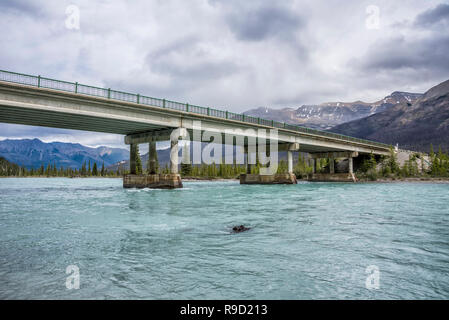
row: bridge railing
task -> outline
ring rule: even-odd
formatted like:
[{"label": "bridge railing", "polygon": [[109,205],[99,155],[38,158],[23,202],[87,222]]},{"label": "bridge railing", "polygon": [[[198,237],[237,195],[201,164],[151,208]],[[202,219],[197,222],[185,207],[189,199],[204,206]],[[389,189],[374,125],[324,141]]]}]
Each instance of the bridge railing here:
[{"label": "bridge railing", "polygon": [[255,124],[259,124],[267,126],[295,131],[303,133],[312,134],[334,138],[346,141],[364,143],[381,147],[390,147],[390,145],[382,143],[329,132],[276,121],[251,116],[243,114],[239,114],[221,110],[193,105],[162,99],[103,88],[48,78],[13,72],[0,70],[0,81],[4,81],[37,87],[47,88],[55,90],[63,91],[86,95],[99,97],[151,106],[153,106],[186,112],[233,120]]}]

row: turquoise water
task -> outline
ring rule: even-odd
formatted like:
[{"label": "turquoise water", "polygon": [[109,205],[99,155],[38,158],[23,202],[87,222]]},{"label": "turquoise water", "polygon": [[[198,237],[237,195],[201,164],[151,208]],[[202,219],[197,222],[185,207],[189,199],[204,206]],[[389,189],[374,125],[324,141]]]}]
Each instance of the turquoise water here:
[{"label": "turquoise water", "polygon": [[[26,179],[0,179],[0,298],[51,299],[114,299],[118,298],[155,299],[395,299],[449,299],[449,184],[411,183],[369,184],[302,183],[292,186],[242,186],[235,182],[184,182],[184,190],[124,190],[120,179]],[[80,289],[66,289],[66,267],[75,264],[80,272]],[[366,289],[366,268],[373,264],[379,268],[379,289]],[[248,232],[230,234],[232,226],[241,224],[252,227]]]}]

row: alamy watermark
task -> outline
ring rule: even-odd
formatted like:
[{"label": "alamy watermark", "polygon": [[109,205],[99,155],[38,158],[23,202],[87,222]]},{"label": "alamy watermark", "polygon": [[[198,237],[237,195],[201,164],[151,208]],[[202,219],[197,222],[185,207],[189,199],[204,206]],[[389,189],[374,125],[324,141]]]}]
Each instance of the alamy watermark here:
[{"label": "alamy watermark", "polygon": [[365,271],[368,275],[365,282],[365,287],[369,290],[376,290],[380,289],[380,271],[378,266],[374,265],[370,265],[366,267]]},{"label": "alamy watermark", "polygon": [[66,282],[65,284],[67,289],[71,290],[74,289],[79,289],[80,287],[80,276],[79,267],[75,265],[68,265],[66,269],[66,274],[70,275],[66,278]]},{"label": "alamy watermark", "polygon": [[66,7],[65,14],[66,14],[65,27],[70,30],[79,30],[80,28],[80,10],[78,6],[74,5],[70,5]]},{"label": "alamy watermark", "polygon": [[365,22],[365,27],[370,30],[376,30],[380,29],[380,9],[378,6],[374,5],[370,5],[366,7],[366,12],[367,16]]},{"label": "alamy watermark", "polygon": [[[260,128],[256,130],[251,128],[243,129],[207,130],[202,128],[201,121],[193,121],[192,131],[193,135],[192,140],[188,130],[184,128],[180,128],[173,130],[170,136],[170,140],[172,148],[170,156],[172,165],[176,167],[179,163],[186,164],[248,164],[259,164],[265,166],[260,168],[260,174],[265,175],[276,174],[278,167],[278,129],[272,129],[268,130]],[[208,142],[204,147],[199,143],[193,144],[193,149],[191,153],[191,144],[186,144],[182,149],[181,158],[179,161],[177,148],[172,147],[177,145],[180,138],[187,141]],[[226,146],[223,154],[223,144]],[[189,158],[192,153],[192,162]]]}]

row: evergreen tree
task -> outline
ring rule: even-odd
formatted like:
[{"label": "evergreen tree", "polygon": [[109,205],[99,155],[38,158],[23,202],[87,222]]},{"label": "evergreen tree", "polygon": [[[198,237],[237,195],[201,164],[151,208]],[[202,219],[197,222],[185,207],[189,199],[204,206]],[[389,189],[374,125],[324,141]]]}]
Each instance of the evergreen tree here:
[{"label": "evergreen tree", "polygon": [[135,161],[136,167],[136,174],[142,174],[143,172],[142,168],[142,164],[139,151],[139,147],[140,146],[136,145]]},{"label": "evergreen tree", "polygon": [[81,168],[80,175],[82,176],[86,176],[87,174],[86,165],[86,161],[84,161]]},{"label": "evergreen tree", "polygon": [[98,176],[98,173],[97,166],[96,162],[94,162],[92,171],[92,175],[94,176]]},{"label": "evergreen tree", "polygon": [[105,176],[105,172],[104,161],[103,161],[101,169],[101,176]]}]

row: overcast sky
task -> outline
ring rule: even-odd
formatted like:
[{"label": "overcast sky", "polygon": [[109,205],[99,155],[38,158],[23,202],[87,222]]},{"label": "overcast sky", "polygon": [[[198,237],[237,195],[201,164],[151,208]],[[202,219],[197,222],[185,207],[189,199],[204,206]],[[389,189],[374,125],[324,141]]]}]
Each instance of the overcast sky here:
[{"label": "overcast sky", "polygon": [[[449,1],[416,0],[392,1],[329,0],[325,1],[277,1],[207,0],[78,1],[50,0],[40,1],[0,0],[0,69],[32,74],[116,89],[238,112],[261,106],[280,108],[330,101],[376,101],[396,90],[415,92],[422,92],[449,78]],[[124,146],[122,136],[13,125],[0,124],[0,139],[38,137],[45,141],[77,142],[88,145]],[[70,4],[79,9],[79,30],[76,25]]]}]

